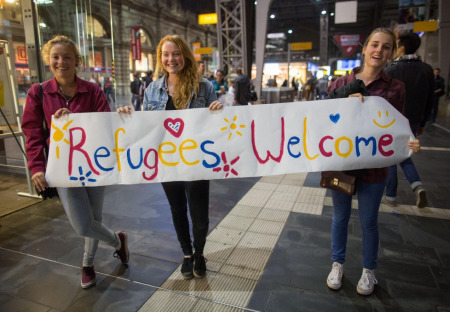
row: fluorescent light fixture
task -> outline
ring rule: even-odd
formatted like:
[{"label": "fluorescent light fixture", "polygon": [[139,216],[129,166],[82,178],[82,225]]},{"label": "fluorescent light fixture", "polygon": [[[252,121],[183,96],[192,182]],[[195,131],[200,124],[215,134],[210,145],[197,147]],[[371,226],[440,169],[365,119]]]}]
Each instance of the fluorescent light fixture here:
[{"label": "fluorescent light fixture", "polygon": [[285,33],[268,33],[267,36],[268,39],[285,39],[286,37]]}]

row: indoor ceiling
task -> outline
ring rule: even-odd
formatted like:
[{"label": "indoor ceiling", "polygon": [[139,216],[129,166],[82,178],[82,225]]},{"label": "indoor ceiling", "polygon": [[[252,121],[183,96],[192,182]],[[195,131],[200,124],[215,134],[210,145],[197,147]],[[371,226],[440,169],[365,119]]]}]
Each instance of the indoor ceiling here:
[{"label": "indoor ceiling", "polygon": [[[269,15],[273,14],[276,17],[268,19],[268,33],[286,33],[286,37],[281,48],[278,43],[278,50],[287,50],[287,43],[302,42],[312,42],[312,50],[307,52],[310,56],[319,55],[320,39],[320,24],[321,12],[325,10],[328,17],[328,34],[330,39],[328,46],[328,54],[332,57],[342,53],[336,45],[331,39],[335,35],[350,35],[354,34],[367,35],[374,29],[378,27],[385,27],[392,28],[398,20],[399,12],[399,0],[357,0],[357,23],[335,24],[334,17],[329,14],[334,13],[336,0],[273,0],[270,7]],[[188,9],[198,14],[215,12],[215,0],[198,0],[194,1],[184,0],[180,0],[183,8]],[[430,18],[432,18],[435,10],[437,0],[426,0],[430,9]],[[290,29],[293,33],[288,33]],[[268,49],[266,52],[272,53]],[[274,54],[278,51],[272,51]]]},{"label": "indoor ceiling", "polygon": [[[312,42],[312,53],[318,53],[320,44],[320,20],[322,15],[322,11],[326,11],[328,18],[328,33],[329,37],[339,34],[359,34],[366,35],[372,31],[375,27],[391,27],[398,18],[398,0],[358,0],[357,11],[357,23],[334,24],[335,1],[333,0],[274,0],[269,11],[269,15],[274,14],[276,18],[269,18],[268,33],[277,33],[284,32],[287,36],[287,42]],[[287,32],[292,29],[291,35]]]}]

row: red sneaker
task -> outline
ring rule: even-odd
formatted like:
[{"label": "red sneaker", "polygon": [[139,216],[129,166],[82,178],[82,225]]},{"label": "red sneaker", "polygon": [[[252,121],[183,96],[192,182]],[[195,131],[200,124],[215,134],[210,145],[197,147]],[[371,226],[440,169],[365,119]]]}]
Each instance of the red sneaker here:
[{"label": "red sneaker", "polygon": [[126,265],[128,263],[129,259],[129,253],[127,241],[127,233],[123,231],[119,232],[117,232],[117,234],[121,242],[121,247],[120,249],[115,251],[113,255],[115,257],[120,259],[122,263],[122,264]]},{"label": "red sneaker", "polygon": [[90,288],[96,284],[96,274],[94,268],[94,266],[87,266],[89,267],[83,266],[82,268],[81,287],[84,289]]}]

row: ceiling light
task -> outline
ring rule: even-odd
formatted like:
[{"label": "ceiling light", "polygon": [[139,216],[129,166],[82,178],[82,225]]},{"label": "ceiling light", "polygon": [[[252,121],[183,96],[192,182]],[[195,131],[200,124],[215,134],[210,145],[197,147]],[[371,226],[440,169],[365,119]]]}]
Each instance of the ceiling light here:
[{"label": "ceiling light", "polygon": [[275,17],[275,14],[271,14],[270,17],[272,19],[276,18]]},{"label": "ceiling light", "polygon": [[288,31],[289,34],[292,34],[293,32],[290,28]]},{"label": "ceiling light", "polygon": [[333,11],[332,13],[331,11],[330,16],[334,16],[335,15]]},{"label": "ceiling light", "polygon": [[326,10],[322,10],[321,13],[323,15],[324,15],[328,12]]}]

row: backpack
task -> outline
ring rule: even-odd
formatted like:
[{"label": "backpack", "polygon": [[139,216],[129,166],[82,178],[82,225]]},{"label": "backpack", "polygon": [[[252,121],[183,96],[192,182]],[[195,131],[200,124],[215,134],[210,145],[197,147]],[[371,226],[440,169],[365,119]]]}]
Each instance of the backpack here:
[{"label": "backpack", "polygon": [[139,80],[136,79],[131,82],[130,87],[131,93],[135,94],[139,94],[140,84],[141,84]]}]

